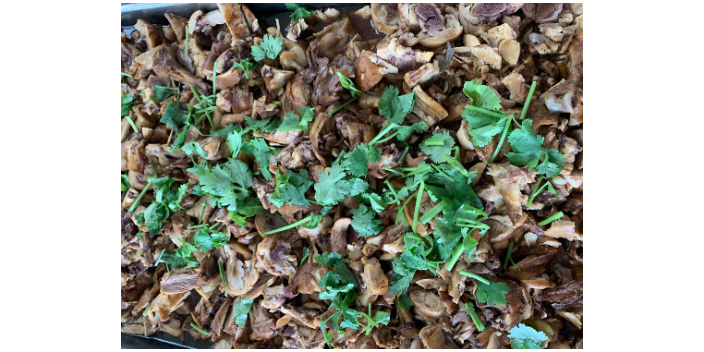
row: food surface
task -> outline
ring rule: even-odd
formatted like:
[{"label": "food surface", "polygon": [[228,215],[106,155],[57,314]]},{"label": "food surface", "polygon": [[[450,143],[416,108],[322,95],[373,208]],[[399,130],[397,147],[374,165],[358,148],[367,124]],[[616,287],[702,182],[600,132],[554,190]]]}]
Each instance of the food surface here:
[{"label": "food surface", "polygon": [[162,334],[208,340],[219,348],[582,348],[583,296],[583,9],[581,4],[379,4],[313,9],[287,3],[288,14],[259,19],[246,4],[217,4],[215,11],[196,11],[188,18],[166,12],[164,25],[139,20],[121,39],[121,332],[147,336]]}]

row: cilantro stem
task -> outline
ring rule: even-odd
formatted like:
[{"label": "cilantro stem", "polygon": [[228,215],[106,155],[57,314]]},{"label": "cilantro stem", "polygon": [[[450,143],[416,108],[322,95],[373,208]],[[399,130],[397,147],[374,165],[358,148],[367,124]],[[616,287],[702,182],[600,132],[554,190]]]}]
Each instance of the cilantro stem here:
[{"label": "cilantro stem", "polygon": [[514,244],[514,240],[512,238],[509,243],[508,250],[503,265],[503,270],[506,270],[508,265],[509,259],[511,258],[511,254],[513,249]]},{"label": "cilantro stem", "polygon": [[[155,261],[155,266],[159,266],[158,265],[161,261],[161,259],[165,251],[165,247],[161,252],[156,262]],[[167,268],[168,270],[168,266],[167,264]]]},{"label": "cilantro stem", "polygon": [[526,99],[526,103],[525,103],[520,116],[520,120],[523,120],[527,114],[528,108],[530,104],[533,95],[536,87],[536,81],[533,81]]},{"label": "cilantro stem", "polygon": [[470,317],[475,325],[478,331],[481,332],[485,330],[485,326],[481,321],[474,308],[474,305],[470,302],[466,303],[466,304],[467,312],[468,312]]},{"label": "cilantro stem", "polygon": [[209,335],[210,333],[199,327],[193,322],[191,322],[190,326],[200,333],[204,335]]},{"label": "cilantro stem", "polygon": [[432,137],[425,140],[425,145],[432,146],[440,146],[444,145],[444,139],[441,137]]},{"label": "cilantro stem", "polygon": [[[340,106],[339,107],[328,114],[330,116],[334,115],[334,114],[354,101],[359,97],[357,96],[358,97],[354,97]],[[372,143],[369,144],[372,145]]]},{"label": "cilantro stem", "polygon": [[561,211],[560,211],[556,213],[542,221],[537,224],[540,226],[544,226],[553,222],[561,218],[565,214]]},{"label": "cilantro stem", "polygon": [[416,204],[415,208],[414,213],[412,228],[413,232],[416,232],[417,225],[420,207],[423,194],[425,185],[423,181],[421,181],[420,184],[418,192],[416,196]]},{"label": "cilantro stem", "polygon": [[404,159],[404,158],[407,153],[409,149],[409,147],[406,147],[400,157],[399,160],[402,163]]},{"label": "cilantro stem", "polygon": [[205,227],[208,225],[206,224],[202,224],[198,225],[195,225],[187,227],[187,229],[192,229]]},{"label": "cilantro stem", "polygon": [[483,277],[473,273],[463,270],[461,270],[460,273],[461,274],[471,277],[487,285],[491,285],[491,281]]},{"label": "cilantro stem", "polygon": [[228,283],[226,279],[225,272],[224,273],[222,262],[218,262],[218,264],[221,280],[225,288],[225,296],[229,295],[228,294]]},{"label": "cilantro stem", "polygon": [[123,116],[126,118],[133,129],[135,133],[139,133],[139,131],[133,121],[128,115]]},{"label": "cilantro stem", "polygon": [[131,78],[134,76],[123,72],[121,72],[121,77],[124,76],[131,77]]},{"label": "cilantro stem", "polygon": [[383,136],[394,128],[398,126],[397,124],[390,122],[377,134],[377,136],[367,145],[374,145],[380,143],[380,141],[379,141]]},{"label": "cilantro stem", "polygon": [[312,214],[307,217],[294,223],[288,225],[274,230],[269,231],[263,234],[263,235],[267,235],[280,232],[283,231],[296,227],[303,224],[307,222],[313,218],[315,214]]},{"label": "cilantro stem", "polygon": [[532,193],[529,198],[527,203],[527,207],[530,207],[534,198],[543,191],[544,188],[548,186],[549,180],[544,184],[542,186],[538,187],[540,184],[543,178],[542,174],[536,183],[536,185]]},{"label": "cilantro stem", "polygon": [[134,212],[134,211],[139,205],[141,200],[144,195],[148,190],[151,186],[152,182],[150,180],[140,193],[131,206],[128,211],[130,212]]},{"label": "cilantro stem", "polygon": [[500,150],[504,141],[505,140],[508,133],[509,128],[513,119],[513,115],[507,117],[509,118],[505,121],[504,131],[503,129],[503,131],[499,141],[493,154],[489,162],[492,163]]},{"label": "cilantro stem", "polygon": [[397,193],[394,188],[391,184],[388,178],[384,182],[388,187],[390,191],[394,196],[394,198],[396,198],[398,197]]},{"label": "cilantro stem", "polygon": [[142,314],[143,316],[147,316],[147,313],[150,307],[151,303],[150,301],[145,308],[144,312]]},{"label": "cilantro stem", "polygon": [[443,210],[445,203],[442,201],[436,205],[424,214],[420,219],[421,223],[424,224],[431,220],[433,218],[437,215]]},{"label": "cilantro stem", "polygon": [[[416,190],[416,192],[407,197],[406,201],[403,204],[399,210],[398,213],[395,224],[398,225],[399,218],[400,218],[405,207],[408,203],[413,197],[413,196],[417,194],[418,193]],[[404,220],[405,222],[405,218],[404,216]]]},{"label": "cilantro stem", "polygon": [[458,245],[453,252],[453,254],[450,260],[448,261],[447,268],[448,271],[451,271],[454,266],[461,256],[461,255],[464,251],[464,247],[463,243],[458,243]]},{"label": "cilantro stem", "polygon": [[185,56],[188,57],[189,39],[189,29],[187,24],[185,27],[186,36],[185,41]]}]

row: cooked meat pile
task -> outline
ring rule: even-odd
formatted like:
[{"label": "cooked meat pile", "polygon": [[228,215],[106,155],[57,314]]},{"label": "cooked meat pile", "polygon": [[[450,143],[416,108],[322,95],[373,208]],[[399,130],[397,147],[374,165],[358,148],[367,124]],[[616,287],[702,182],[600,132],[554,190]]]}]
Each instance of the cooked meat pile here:
[{"label": "cooked meat pile", "polygon": [[167,12],[168,27],[138,20],[134,31],[121,35],[121,242],[121,331],[148,336],[160,332],[185,338],[185,331],[198,339],[208,339],[221,348],[582,348],[583,307],[583,110],[582,89],[583,13],[582,4],[374,4],[349,10],[330,8],[321,12],[288,3],[291,21],[276,17],[268,28],[243,4],[218,4],[218,10],[193,13],[188,19]]}]

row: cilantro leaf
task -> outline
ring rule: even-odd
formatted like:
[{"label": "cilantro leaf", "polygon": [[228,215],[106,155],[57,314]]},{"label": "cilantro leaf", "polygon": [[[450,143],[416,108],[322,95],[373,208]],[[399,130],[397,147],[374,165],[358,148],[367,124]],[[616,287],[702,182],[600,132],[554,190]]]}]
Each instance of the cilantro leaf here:
[{"label": "cilantro leaf", "polygon": [[243,143],[242,136],[239,131],[232,131],[231,133],[227,135],[227,142],[228,146],[232,152],[232,155],[234,159],[238,156]]},{"label": "cilantro leaf", "polygon": [[304,131],[306,134],[308,131],[308,123],[312,121],[313,117],[312,112],[304,114],[305,108],[311,109],[313,108],[305,107],[298,110],[301,111],[302,117],[300,123],[299,120],[298,115],[292,112],[288,112],[284,117],[284,120],[276,131],[285,132],[300,130]]},{"label": "cilantro leaf", "polygon": [[540,349],[542,343],[548,339],[547,335],[543,331],[538,331],[533,328],[521,323],[509,330],[508,336],[511,341],[511,347],[514,349]]},{"label": "cilantro leaf", "polygon": [[[526,119],[522,121],[521,128],[515,130],[509,135],[508,140],[511,145],[513,151],[505,155],[513,165],[522,166],[526,165],[532,168],[536,168],[539,174],[545,174],[547,178],[552,178],[561,172],[563,168],[564,158],[560,152],[554,149],[544,149],[542,145],[544,141],[543,137],[533,133],[533,124],[531,119]],[[541,157],[544,157],[544,161],[539,165]]]},{"label": "cilantro leaf", "polygon": [[362,236],[370,236],[378,234],[383,228],[381,219],[374,219],[376,213],[370,208],[361,203],[358,208],[352,210],[353,217],[352,218],[351,224],[355,231],[356,231]]},{"label": "cilantro leaf", "polygon": [[368,146],[361,142],[353,151],[346,155],[346,158],[342,165],[352,175],[358,177],[366,177],[368,168],[368,162],[373,163],[379,161],[380,153],[379,149],[372,146]]},{"label": "cilantro leaf", "polygon": [[332,206],[343,200],[346,193],[345,189],[349,190],[349,184],[344,185],[347,187],[342,187],[342,181],[346,175],[341,165],[335,162],[329,171],[323,171],[320,176],[318,181],[314,186],[315,192],[315,200],[322,205],[326,206],[327,205]]},{"label": "cilantro leaf", "polygon": [[[442,133],[438,132],[434,132],[432,137],[426,140],[425,142],[420,144],[420,150],[430,157],[430,159],[436,163],[441,163],[445,160],[442,155],[450,155],[453,147],[455,143],[453,138],[449,135],[448,131],[443,131]],[[432,143],[429,145],[430,140],[439,141],[441,144],[436,143]]]},{"label": "cilantro leaf", "polygon": [[349,91],[353,98],[358,96],[362,93],[361,92],[360,90],[356,88],[353,81],[338,71],[336,73],[339,78],[341,84],[343,88],[347,89]]},{"label": "cilantro leaf", "polygon": [[272,59],[276,59],[279,53],[282,49],[283,41],[283,37],[273,37],[267,34],[265,34],[262,41],[257,45],[251,46],[251,53],[254,59],[258,62],[263,60],[266,58]]},{"label": "cilantro leaf", "polygon": [[229,236],[228,234],[220,232],[212,232],[207,228],[203,229],[199,229],[193,236],[191,240],[196,247],[197,247],[199,251],[204,253],[207,252],[213,248],[218,248],[226,244],[226,242]]},{"label": "cilantro leaf", "polygon": [[377,213],[380,213],[384,211],[386,207],[390,202],[386,199],[382,198],[381,196],[376,193],[372,192],[364,193],[361,194],[361,198],[369,203],[373,211]]},{"label": "cilantro leaf", "polygon": [[399,97],[399,90],[393,86],[389,86],[385,88],[383,93],[379,100],[378,105],[380,113],[390,122],[394,123],[399,125],[403,123],[405,116],[412,111],[416,99],[415,92],[410,93]]},{"label": "cilantro leaf", "polygon": [[292,12],[290,16],[292,22],[297,20],[301,18],[306,18],[308,17],[313,13],[306,8],[293,3],[286,3],[285,5],[288,10]]},{"label": "cilantro leaf", "polygon": [[240,128],[236,125],[234,123],[230,123],[225,127],[211,132],[210,136],[218,136],[222,138],[226,139],[228,135],[235,131],[240,132]]},{"label": "cilantro leaf", "polygon": [[180,108],[177,104],[172,101],[170,101],[167,106],[161,119],[160,118],[160,122],[165,124],[170,127],[174,131],[176,131],[187,122],[187,115],[186,111]]},{"label": "cilantro leaf", "polygon": [[169,216],[169,212],[167,207],[162,204],[157,202],[153,202],[144,212],[144,217],[145,223],[151,236],[156,236],[161,230],[163,221]]},{"label": "cilantro leaf", "polygon": [[172,153],[183,147],[185,141],[187,130],[185,129],[177,135],[176,139],[172,145],[169,152]]},{"label": "cilantro leaf", "polygon": [[494,90],[480,83],[478,79],[473,79],[475,80],[465,82],[463,89],[463,92],[472,99],[472,105],[489,110],[501,110],[501,101],[494,91]]},{"label": "cilantro leaf", "polygon": [[250,72],[256,69],[256,64],[253,63],[248,60],[250,59],[241,59],[239,63],[237,62],[233,62],[233,68],[243,70],[244,75],[248,80],[250,76]]},{"label": "cilantro leaf", "polygon": [[179,92],[179,88],[175,87],[167,87],[159,85],[155,85],[153,91],[157,100],[162,101],[163,101],[170,96],[174,94],[174,92]]},{"label": "cilantro leaf", "polygon": [[300,265],[304,265],[303,264],[308,257],[310,253],[310,249],[308,247],[304,247],[302,251],[302,255],[299,266]]},{"label": "cilantro leaf", "polygon": [[409,126],[400,126],[397,128],[396,137],[399,141],[403,142],[406,141],[409,136],[413,133],[419,133],[424,132],[427,128],[427,123],[422,121],[421,122],[417,122]]},{"label": "cilantro leaf", "polygon": [[195,154],[202,157],[202,158],[206,158],[207,157],[207,153],[203,150],[199,143],[194,141],[186,144],[182,147],[182,149],[187,155],[191,156]]},{"label": "cilantro leaf", "polygon": [[329,253],[325,252],[314,258],[314,262],[328,267],[332,269],[326,273],[320,281],[319,286],[325,290],[320,294],[320,298],[323,299],[336,300],[342,294],[344,294],[353,290],[357,283],[355,276],[346,265],[347,259],[341,257],[341,255],[337,253]]},{"label": "cilantro leaf", "polygon": [[269,196],[269,201],[276,206],[280,208],[284,204],[288,204],[310,206],[311,203],[305,197],[305,193],[313,183],[309,178],[308,172],[306,169],[301,169],[297,174],[289,170],[283,175],[276,177],[277,185],[274,193]]},{"label": "cilantro leaf", "polygon": [[122,91],[121,100],[121,116],[124,116],[129,115],[132,106],[138,103],[138,102],[134,100],[134,96],[131,94],[126,94]]},{"label": "cilantro leaf", "polygon": [[129,190],[129,189],[131,186],[129,182],[129,178],[128,175],[124,174],[121,174],[121,191],[123,192]]},{"label": "cilantro leaf", "polygon": [[271,133],[275,133],[280,125],[281,125],[281,121],[278,119],[257,120],[253,119],[246,115],[245,120],[249,130],[252,130],[256,132]]},{"label": "cilantro leaf", "polygon": [[506,123],[510,123],[510,117],[501,114],[487,111],[467,104],[461,116],[466,119],[470,128],[466,131],[472,139],[472,142],[475,147],[482,147],[491,141],[492,137],[500,133],[504,130]]},{"label": "cilantro leaf", "polygon": [[248,299],[239,298],[233,305],[233,315],[235,318],[235,322],[238,327],[244,328],[247,322],[248,314],[252,306],[254,300],[252,299],[246,300]]},{"label": "cilantro leaf", "polygon": [[505,295],[509,290],[508,284],[501,282],[499,283],[490,281],[488,285],[478,281],[478,288],[476,292],[476,297],[479,302],[485,303],[489,306],[506,304],[506,300]]},{"label": "cilantro leaf", "polygon": [[272,153],[268,146],[266,142],[263,138],[256,138],[244,144],[242,150],[246,155],[254,156],[257,162],[259,162],[259,170],[263,177],[268,181],[272,176],[269,170],[269,159]]}]

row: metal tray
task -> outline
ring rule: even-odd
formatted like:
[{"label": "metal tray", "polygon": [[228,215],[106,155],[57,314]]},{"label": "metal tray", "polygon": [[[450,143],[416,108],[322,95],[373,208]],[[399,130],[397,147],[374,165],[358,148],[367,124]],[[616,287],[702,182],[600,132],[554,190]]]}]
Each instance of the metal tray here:
[{"label": "metal tray", "polygon": [[[121,30],[127,33],[131,32],[138,19],[142,19],[152,24],[170,25],[163,15],[168,12],[188,18],[197,10],[210,11],[217,9],[217,5],[213,3],[164,3],[156,4],[134,3],[122,3],[121,8]],[[213,348],[213,343],[208,340],[196,340],[186,332],[184,340],[162,332],[159,332],[148,337],[136,335],[121,333],[121,349],[145,348],[162,349],[187,348]],[[283,3],[247,3],[248,7],[259,20],[263,28],[275,26],[275,19],[279,19],[282,31],[289,23],[288,11]],[[359,8],[367,4],[352,3],[324,4],[320,3],[306,3],[300,4],[310,9],[324,9],[332,7],[338,9]]]}]

